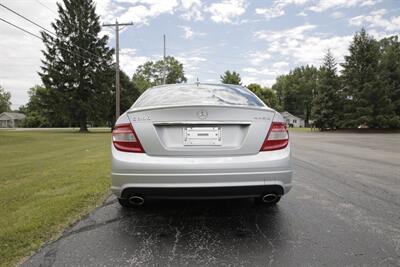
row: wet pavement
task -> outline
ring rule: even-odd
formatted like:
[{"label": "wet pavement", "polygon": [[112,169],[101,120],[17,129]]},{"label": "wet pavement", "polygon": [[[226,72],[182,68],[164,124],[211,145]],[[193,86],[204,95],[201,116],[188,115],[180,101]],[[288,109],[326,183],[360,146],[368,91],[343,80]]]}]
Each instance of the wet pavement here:
[{"label": "wet pavement", "polygon": [[255,205],[251,199],[237,200],[179,200],[150,200],[145,206],[132,210],[123,210],[114,197],[110,196],[105,203],[71,228],[59,239],[43,247],[40,251],[25,262],[23,266],[170,266],[226,265],[287,266],[357,265],[380,266],[400,265],[400,134],[297,133],[291,133],[293,153],[294,187],[275,207]]}]

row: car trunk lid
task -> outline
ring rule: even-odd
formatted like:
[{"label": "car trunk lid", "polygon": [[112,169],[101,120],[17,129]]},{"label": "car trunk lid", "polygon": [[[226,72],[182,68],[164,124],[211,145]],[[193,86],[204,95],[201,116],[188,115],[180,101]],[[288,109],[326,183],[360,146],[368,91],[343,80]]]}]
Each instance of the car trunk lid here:
[{"label": "car trunk lid", "polygon": [[128,116],[144,149],[147,154],[157,156],[208,156],[229,155],[231,156],[258,153],[268,132],[270,126],[275,113],[276,112],[266,107],[261,108],[247,107],[213,106],[178,106],[174,107],[150,108],[132,110],[128,112]]}]

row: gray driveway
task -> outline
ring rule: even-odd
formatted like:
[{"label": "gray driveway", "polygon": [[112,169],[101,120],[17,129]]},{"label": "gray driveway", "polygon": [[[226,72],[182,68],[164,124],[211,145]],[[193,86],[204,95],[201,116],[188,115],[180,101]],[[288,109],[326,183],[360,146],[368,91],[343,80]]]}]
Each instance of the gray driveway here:
[{"label": "gray driveway", "polygon": [[291,133],[293,153],[294,189],[275,207],[255,206],[251,200],[185,201],[150,201],[145,207],[135,210],[125,211],[120,208],[114,197],[110,197],[103,205],[66,232],[60,239],[47,245],[25,262],[23,266],[125,266],[148,265],[154,266],[201,265],[270,265],[279,266],[366,265],[373,266],[400,265],[400,134],[301,133]]}]

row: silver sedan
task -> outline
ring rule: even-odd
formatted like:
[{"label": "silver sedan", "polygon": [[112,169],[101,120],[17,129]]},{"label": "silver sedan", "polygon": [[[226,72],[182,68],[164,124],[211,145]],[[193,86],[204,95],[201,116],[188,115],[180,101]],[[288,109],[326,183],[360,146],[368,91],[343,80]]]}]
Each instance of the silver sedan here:
[{"label": "silver sedan", "polygon": [[274,204],[291,189],[292,169],[291,171],[289,137],[284,120],[280,114],[267,106],[254,94],[245,87],[233,85],[207,84],[178,84],[158,86],[148,89],[139,97],[132,107],[119,117],[114,128],[111,147],[112,153],[112,190],[117,196],[121,205],[127,207],[144,204],[146,198],[243,198],[254,197],[258,203]]}]

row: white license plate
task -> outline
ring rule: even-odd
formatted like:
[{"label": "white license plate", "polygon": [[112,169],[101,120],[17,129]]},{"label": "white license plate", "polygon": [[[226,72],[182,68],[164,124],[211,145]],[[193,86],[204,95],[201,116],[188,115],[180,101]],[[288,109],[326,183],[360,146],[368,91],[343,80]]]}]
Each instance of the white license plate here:
[{"label": "white license plate", "polygon": [[222,145],[222,140],[221,127],[184,127],[183,130],[183,145],[188,146],[218,146]]}]

